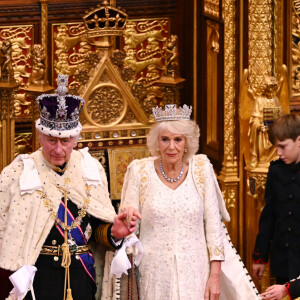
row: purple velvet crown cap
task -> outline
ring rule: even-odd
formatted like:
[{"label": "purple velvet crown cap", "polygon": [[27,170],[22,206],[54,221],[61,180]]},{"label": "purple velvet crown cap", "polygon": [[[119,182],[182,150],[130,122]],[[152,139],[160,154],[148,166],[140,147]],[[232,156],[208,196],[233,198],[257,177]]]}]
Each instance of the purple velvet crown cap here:
[{"label": "purple velvet crown cap", "polygon": [[79,115],[83,108],[84,103],[84,99],[78,96],[66,94],[67,90],[68,76],[66,75],[58,75],[58,83],[57,94],[44,94],[37,97],[37,101],[40,112],[40,119],[37,120],[36,124],[36,128],[40,131],[48,135],[58,137],[71,137],[79,134],[82,128],[79,119]]}]

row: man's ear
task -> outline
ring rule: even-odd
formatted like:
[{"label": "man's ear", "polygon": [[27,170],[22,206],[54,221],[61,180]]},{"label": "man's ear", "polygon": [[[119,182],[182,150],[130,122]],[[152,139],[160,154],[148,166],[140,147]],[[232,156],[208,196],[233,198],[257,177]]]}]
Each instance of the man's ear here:
[{"label": "man's ear", "polygon": [[43,139],[43,134],[38,130],[36,130],[37,135],[40,146],[44,146],[42,145]]},{"label": "man's ear", "polygon": [[78,143],[78,139],[74,137],[73,138],[73,148],[77,148],[76,147]]}]

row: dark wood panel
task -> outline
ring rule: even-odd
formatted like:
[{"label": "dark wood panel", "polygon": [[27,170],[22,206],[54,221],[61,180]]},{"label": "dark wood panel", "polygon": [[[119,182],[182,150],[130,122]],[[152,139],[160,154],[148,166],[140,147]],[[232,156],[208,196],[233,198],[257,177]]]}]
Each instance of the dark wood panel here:
[{"label": "dark wood panel", "polygon": [[[201,131],[200,140],[200,152],[206,154],[209,158],[217,171],[221,170],[224,154],[224,26],[222,18],[218,19],[205,15],[202,3],[198,11],[198,22],[197,26],[198,30],[197,38],[198,42],[197,56],[198,60],[197,71],[198,75],[197,82],[198,95],[197,104],[198,102],[197,111],[197,121],[200,126]],[[209,49],[207,49],[207,22],[209,21],[218,25],[219,29],[219,50],[217,66],[217,119],[209,121],[217,123],[217,140],[211,143],[207,143],[207,122],[208,114],[207,99],[208,95],[207,90],[208,84],[207,80],[208,80],[207,76],[209,71],[207,67],[207,56]],[[220,17],[222,14],[220,11]]]},{"label": "dark wood panel", "polygon": [[[130,17],[148,17],[169,16],[174,14],[176,6],[176,0],[158,0],[144,1],[134,0],[128,1],[123,0],[117,1],[117,5],[125,9]],[[41,5],[38,0],[16,1],[0,1],[1,8],[0,13],[0,22],[22,21],[40,17],[40,11]],[[48,6],[49,20],[64,18],[64,20],[78,20],[84,15],[85,11],[92,7],[95,7],[101,3],[101,1],[76,1],[66,0],[62,1],[58,0],[48,2]]]}]

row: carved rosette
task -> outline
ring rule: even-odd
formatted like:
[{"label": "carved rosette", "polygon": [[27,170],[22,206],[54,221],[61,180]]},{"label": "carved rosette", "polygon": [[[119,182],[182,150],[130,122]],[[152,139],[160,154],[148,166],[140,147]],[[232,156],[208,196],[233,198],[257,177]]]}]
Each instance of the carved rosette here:
[{"label": "carved rosette", "polygon": [[95,89],[92,93],[88,100],[86,105],[87,109],[87,113],[89,117],[89,121],[99,126],[106,126],[118,123],[123,118],[126,111],[127,106],[120,92],[115,86],[106,85]]}]

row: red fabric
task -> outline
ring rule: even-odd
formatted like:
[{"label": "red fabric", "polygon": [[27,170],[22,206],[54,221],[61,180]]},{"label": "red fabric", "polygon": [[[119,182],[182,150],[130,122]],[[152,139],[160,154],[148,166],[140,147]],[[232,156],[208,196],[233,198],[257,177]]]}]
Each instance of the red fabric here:
[{"label": "red fabric", "polygon": [[13,286],[10,281],[9,278],[9,277],[13,272],[0,268],[0,300],[4,300],[8,296],[10,291],[12,290]]},{"label": "red fabric", "polygon": [[268,263],[264,261],[260,258],[256,260],[253,259],[253,261],[252,259],[253,263],[260,264],[266,264]]},{"label": "red fabric", "polygon": [[290,284],[291,283],[286,283],[285,286],[285,288],[290,299],[292,300],[292,298],[289,292]]}]

